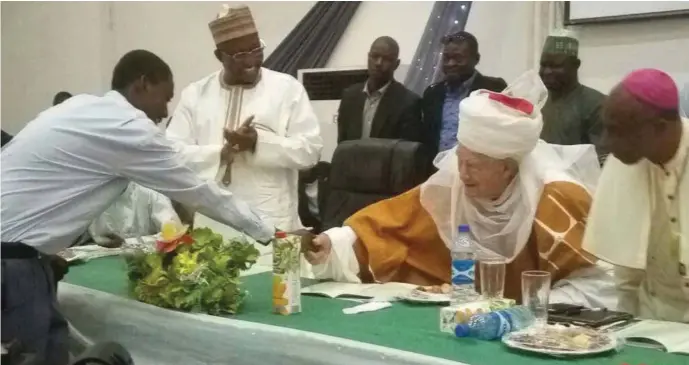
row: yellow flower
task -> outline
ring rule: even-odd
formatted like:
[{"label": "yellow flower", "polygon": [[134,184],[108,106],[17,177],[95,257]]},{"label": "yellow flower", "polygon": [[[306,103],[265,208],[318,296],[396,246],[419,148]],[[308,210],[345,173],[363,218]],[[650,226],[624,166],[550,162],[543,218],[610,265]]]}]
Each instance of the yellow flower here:
[{"label": "yellow flower", "polygon": [[181,223],[173,221],[169,221],[162,224],[160,236],[162,241],[171,241],[179,238],[186,233],[189,227],[188,225],[182,225]]}]

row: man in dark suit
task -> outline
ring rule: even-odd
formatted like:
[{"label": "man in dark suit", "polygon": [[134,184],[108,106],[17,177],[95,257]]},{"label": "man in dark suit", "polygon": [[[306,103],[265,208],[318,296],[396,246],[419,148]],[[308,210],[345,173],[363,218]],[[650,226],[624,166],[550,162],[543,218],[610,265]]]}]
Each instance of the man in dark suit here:
[{"label": "man in dark suit", "polygon": [[399,47],[396,41],[390,37],[380,37],[374,41],[368,54],[368,80],[364,83],[355,84],[344,90],[338,112],[338,142],[367,138],[403,139],[407,140],[418,141],[421,121],[420,97],[406,88],[394,79],[394,73],[400,64],[399,55]]},{"label": "man in dark suit", "polygon": [[12,140],[13,136],[3,130],[1,132],[1,145],[0,147],[4,146],[5,144],[10,142]]},{"label": "man in dark suit", "polygon": [[428,154],[431,161],[438,153],[452,148],[456,145],[459,120],[459,103],[472,92],[479,89],[485,89],[497,92],[502,91],[507,85],[503,79],[485,76],[476,70],[476,66],[479,62],[480,58],[477,39],[470,33],[462,31],[444,37],[443,41],[442,62],[442,70],[445,76],[443,81],[430,86],[425,90],[422,101],[423,109],[423,132],[424,144],[428,150]]},{"label": "man in dark suit", "polygon": [[53,101],[53,106],[60,104],[73,96],[72,94],[66,91],[60,91],[54,96]]}]

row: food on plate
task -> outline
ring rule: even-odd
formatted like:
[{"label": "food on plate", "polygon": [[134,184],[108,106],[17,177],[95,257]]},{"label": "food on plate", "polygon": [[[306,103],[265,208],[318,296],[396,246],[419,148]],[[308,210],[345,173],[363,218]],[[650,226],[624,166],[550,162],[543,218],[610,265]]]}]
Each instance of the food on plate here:
[{"label": "food on plate", "polygon": [[532,328],[507,335],[507,338],[511,343],[518,344],[522,347],[538,350],[566,352],[571,352],[594,351],[610,346],[613,340],[607,335],[592,329],[574,326],[568,327],[557,325],[550,325],[543,328]]},{"label": "food on plate", "polygon": [[451,292],[451,288],[450,284],[441,284],[443,285],[423,286],[418,286],[417,290],[428,293],[437,294],[448,294]]}]

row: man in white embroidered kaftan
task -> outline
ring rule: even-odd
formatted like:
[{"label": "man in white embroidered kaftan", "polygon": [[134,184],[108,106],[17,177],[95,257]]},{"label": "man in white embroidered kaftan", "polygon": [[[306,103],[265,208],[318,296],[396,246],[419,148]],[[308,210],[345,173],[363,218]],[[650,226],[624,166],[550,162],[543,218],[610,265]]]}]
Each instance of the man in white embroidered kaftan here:
[{"label": "man in white embroidered kaftan", "polygon": [[[260,39],[248,6],[226,7],[209,25],[216,46],[215,55],[222,65],[222,69],[190,85],[184,89],[167,131],[168,137],[177,142],[186,157],[186,163],[193,168],[205,179],[215,179],[239,198],[249,203],[262,219],[281,230],[290,231],[302,228],[298,213],[298,171],[312,167],[319,161],[322,144],[319,125],[304,87],[293,76],[262,68],[264,43]],[[259,246],[263,253],[268,253],[267,248]]]}]

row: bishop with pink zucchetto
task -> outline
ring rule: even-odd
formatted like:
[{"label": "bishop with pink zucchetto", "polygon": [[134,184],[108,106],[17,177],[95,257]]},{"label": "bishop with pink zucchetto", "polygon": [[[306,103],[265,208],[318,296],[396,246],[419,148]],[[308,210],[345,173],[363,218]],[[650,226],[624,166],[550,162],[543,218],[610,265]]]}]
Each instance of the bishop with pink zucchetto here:
[{"label": "bishop with pink zucchetto", "polygon": [[583,248],[599,258],[614,264],[619,304],[619,308],[643,318],[682,322],[689,322],[689,215],[689,120],[680,117],[678,88],[672,78],[664,72],[656,69],[640,69],[629,74],[613,90],[604,107],[604,122],[606,141],[612,155],[607,161],[601,177],[588,220]]}]

